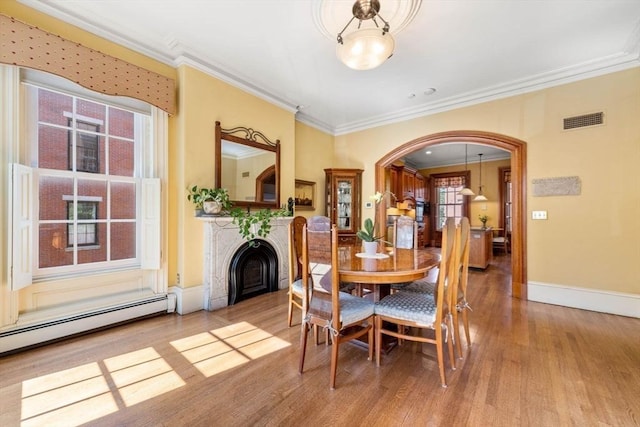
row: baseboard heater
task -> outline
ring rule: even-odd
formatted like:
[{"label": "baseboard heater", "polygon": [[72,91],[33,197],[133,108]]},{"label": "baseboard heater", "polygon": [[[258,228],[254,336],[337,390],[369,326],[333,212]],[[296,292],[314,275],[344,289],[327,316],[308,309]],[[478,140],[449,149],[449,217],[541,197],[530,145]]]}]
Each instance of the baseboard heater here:
[{"label": "baseboard heater", "polygon": [[17,328],[0,333],[0,356],[33,347],[49,343],[64,338],[93,331],[140,318],[174,311],[171,306],[175,304],[174,295],[159,295],[147,299],[119,305],[33,325]]}]

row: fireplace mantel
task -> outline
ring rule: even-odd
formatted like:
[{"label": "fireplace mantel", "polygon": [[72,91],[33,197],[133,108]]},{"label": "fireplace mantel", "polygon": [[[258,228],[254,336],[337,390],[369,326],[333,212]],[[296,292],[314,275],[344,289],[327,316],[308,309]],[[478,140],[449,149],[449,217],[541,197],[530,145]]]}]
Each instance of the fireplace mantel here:
[{"label": "fireplace mantel", "polygon": [[[237,225],[233,223],[233,218],[229,216],[203,216],[198,218],[203,222],[204,230],[203,284],[204,288],[204,309],[210,311],[228,306],[229,267],[233,256],[241,245],[248,244],[246,240],[241,236]],[[279,217],[271,220],[271,230],[268,236],[264,239],[275,248],[278,260],[278,289],[286,289],[288,285],[288,247],[287,228],[293,217]]]}]

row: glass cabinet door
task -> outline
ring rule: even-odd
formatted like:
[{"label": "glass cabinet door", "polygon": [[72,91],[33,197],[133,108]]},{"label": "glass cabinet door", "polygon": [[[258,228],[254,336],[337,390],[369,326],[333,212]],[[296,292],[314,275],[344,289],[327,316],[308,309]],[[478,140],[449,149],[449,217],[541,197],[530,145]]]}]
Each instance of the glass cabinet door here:
[{"label": "glass cabinet door", "polygon": [[345,242],[351,239],[355,242],[357,230],[360,228],[361,204],[361,191],[362,169],[357,169],[334,168],[325,170],[326,178],[326,206],[325,215],[329,217],[337,229],[340,242]]},{"label": "glass cabinet door", "polygon": [[337,187],[336,202],[336,223],[338,230],[351,230],[353,226],[353,212],[352,207],[353,197],[353,179],[343,178],[338,178],[336,183]]}]

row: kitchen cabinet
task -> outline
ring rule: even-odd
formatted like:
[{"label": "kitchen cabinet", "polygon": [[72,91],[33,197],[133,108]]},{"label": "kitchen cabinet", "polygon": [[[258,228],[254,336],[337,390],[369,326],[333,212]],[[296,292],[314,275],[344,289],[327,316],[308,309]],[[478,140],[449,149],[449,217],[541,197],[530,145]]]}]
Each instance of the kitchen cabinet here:
[{"label": "kitchen cabinet", "polygon": [[412,198],[418,200],[428,200],[427,188],[428,184],[427,179],[423,176],[415,169],[408,166],[396,165],[391,165],[387,170],[389,181],[389,190],[395,194],[399,201],[401,201],[407,198]]},{"label": "kitchen cabinet", "polygon": [[356,232],[361,228],[362,182],[362,169],[335,169],[325,169],[326,182],[325,189],[325,214],[337,228],[339,241],[345,243],[351,242],[355,243],[356,239]]},{"label": "kitchen cabinet", "polygon": [[402,185],[402,192],[400,193],[404,199],[411,197],[411,198],[415,198],[415,182],[416,170],[405,166],[402,171],[401,177]]}]

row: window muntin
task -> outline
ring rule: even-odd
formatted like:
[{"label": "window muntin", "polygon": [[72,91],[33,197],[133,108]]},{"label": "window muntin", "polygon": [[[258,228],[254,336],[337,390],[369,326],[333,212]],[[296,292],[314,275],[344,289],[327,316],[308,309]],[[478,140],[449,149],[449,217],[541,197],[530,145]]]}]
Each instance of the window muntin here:
[{"label": "window muntin", "polygon": [[109,267],[136,266],[140,265],[139,226],[141,170],[140,147],[149,128],[146,124],[149,116],[29,84],[27,88],[32,94],[26,98],[34,103],[31,110],[36,112],[30,119],[28,125],[38,130],[34,134],[37,139],[29,152],[38,186],[36,208],[39,212],[38,236],[35,242],[38,246],[35,275],[40,277],[80,268],[84,270],[102,270]]}]

